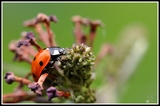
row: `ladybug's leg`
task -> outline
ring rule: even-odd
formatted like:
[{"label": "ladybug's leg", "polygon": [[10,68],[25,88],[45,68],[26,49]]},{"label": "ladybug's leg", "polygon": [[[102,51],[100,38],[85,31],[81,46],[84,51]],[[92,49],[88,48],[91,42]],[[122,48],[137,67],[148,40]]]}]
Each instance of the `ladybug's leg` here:
[{"label": "ladybug's leg", "polygon": [[49,63],[49,66],[52,67],[55,61],[51,60]]}]

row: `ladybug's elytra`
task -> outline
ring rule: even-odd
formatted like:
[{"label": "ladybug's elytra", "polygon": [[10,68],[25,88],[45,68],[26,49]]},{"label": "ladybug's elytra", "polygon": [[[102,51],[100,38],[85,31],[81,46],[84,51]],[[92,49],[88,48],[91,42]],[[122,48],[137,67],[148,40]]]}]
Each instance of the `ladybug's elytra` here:
[{"label": "ladybug's elytra", "polygon": [[45,68],[49,68],[49,67],[53,66],[54,63],[60,59],[62,55],[66,54],[65,50],[64,48],[56,47],[47,47],[49,48],[42,49],[37,53],[32,62],[31,69],[33,78],[35,82],[37,82],[40,76],[43,72]]}]

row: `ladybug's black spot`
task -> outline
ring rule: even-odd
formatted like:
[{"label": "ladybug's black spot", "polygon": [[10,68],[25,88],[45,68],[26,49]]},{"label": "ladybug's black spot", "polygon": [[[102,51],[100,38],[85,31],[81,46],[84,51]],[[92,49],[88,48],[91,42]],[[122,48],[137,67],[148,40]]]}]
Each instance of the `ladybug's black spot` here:
[{"label": "ladybug's black spot", "polygon": [[42,66],[43,64],[42,60],[41,62],[40,60],[39,65]]},{"label": "ladybug's black spot", "polygon": [[35,79],[36,77],[36,76],[33,72],[32,74]]},{"label": "ladybug's black spot", "polygon": [[35,56],[33,60],[37,59],[36,58]]}]

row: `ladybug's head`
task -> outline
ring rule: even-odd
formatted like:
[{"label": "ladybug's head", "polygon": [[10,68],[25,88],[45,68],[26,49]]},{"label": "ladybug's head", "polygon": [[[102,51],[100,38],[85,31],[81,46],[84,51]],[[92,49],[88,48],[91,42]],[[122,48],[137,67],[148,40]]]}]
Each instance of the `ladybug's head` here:
[{"label": "ladybug's head", "polygon": [[66,50],[63,48],[59,48],[59,52],[61,55],[65,55],[66,54]]},{"label": "ladybug's head", "polygon": [[65,55],[66,54],[66,50],[64,48],[58,47],[50,47],[45,49],[49,49],[51,56],[56,57],[54,56],[58,57],[57,56]]}]

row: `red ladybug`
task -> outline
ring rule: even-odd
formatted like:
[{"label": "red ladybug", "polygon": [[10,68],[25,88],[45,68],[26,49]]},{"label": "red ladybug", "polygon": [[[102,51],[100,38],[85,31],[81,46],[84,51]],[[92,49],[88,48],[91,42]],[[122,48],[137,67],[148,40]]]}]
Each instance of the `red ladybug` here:
[{"label": "red ladybug", "polygon": [[53,64],[60,59],[62,55],[66,54],[65,50],[64,48],[56,47],[47,47],[49,48],[42,49],[37,53],[32,62],[31,69],[33,78],[35,82],[37,82],[41,74],[43,74],[43,72],[46,72],[44,71],[51,67],[53,67]]}]

